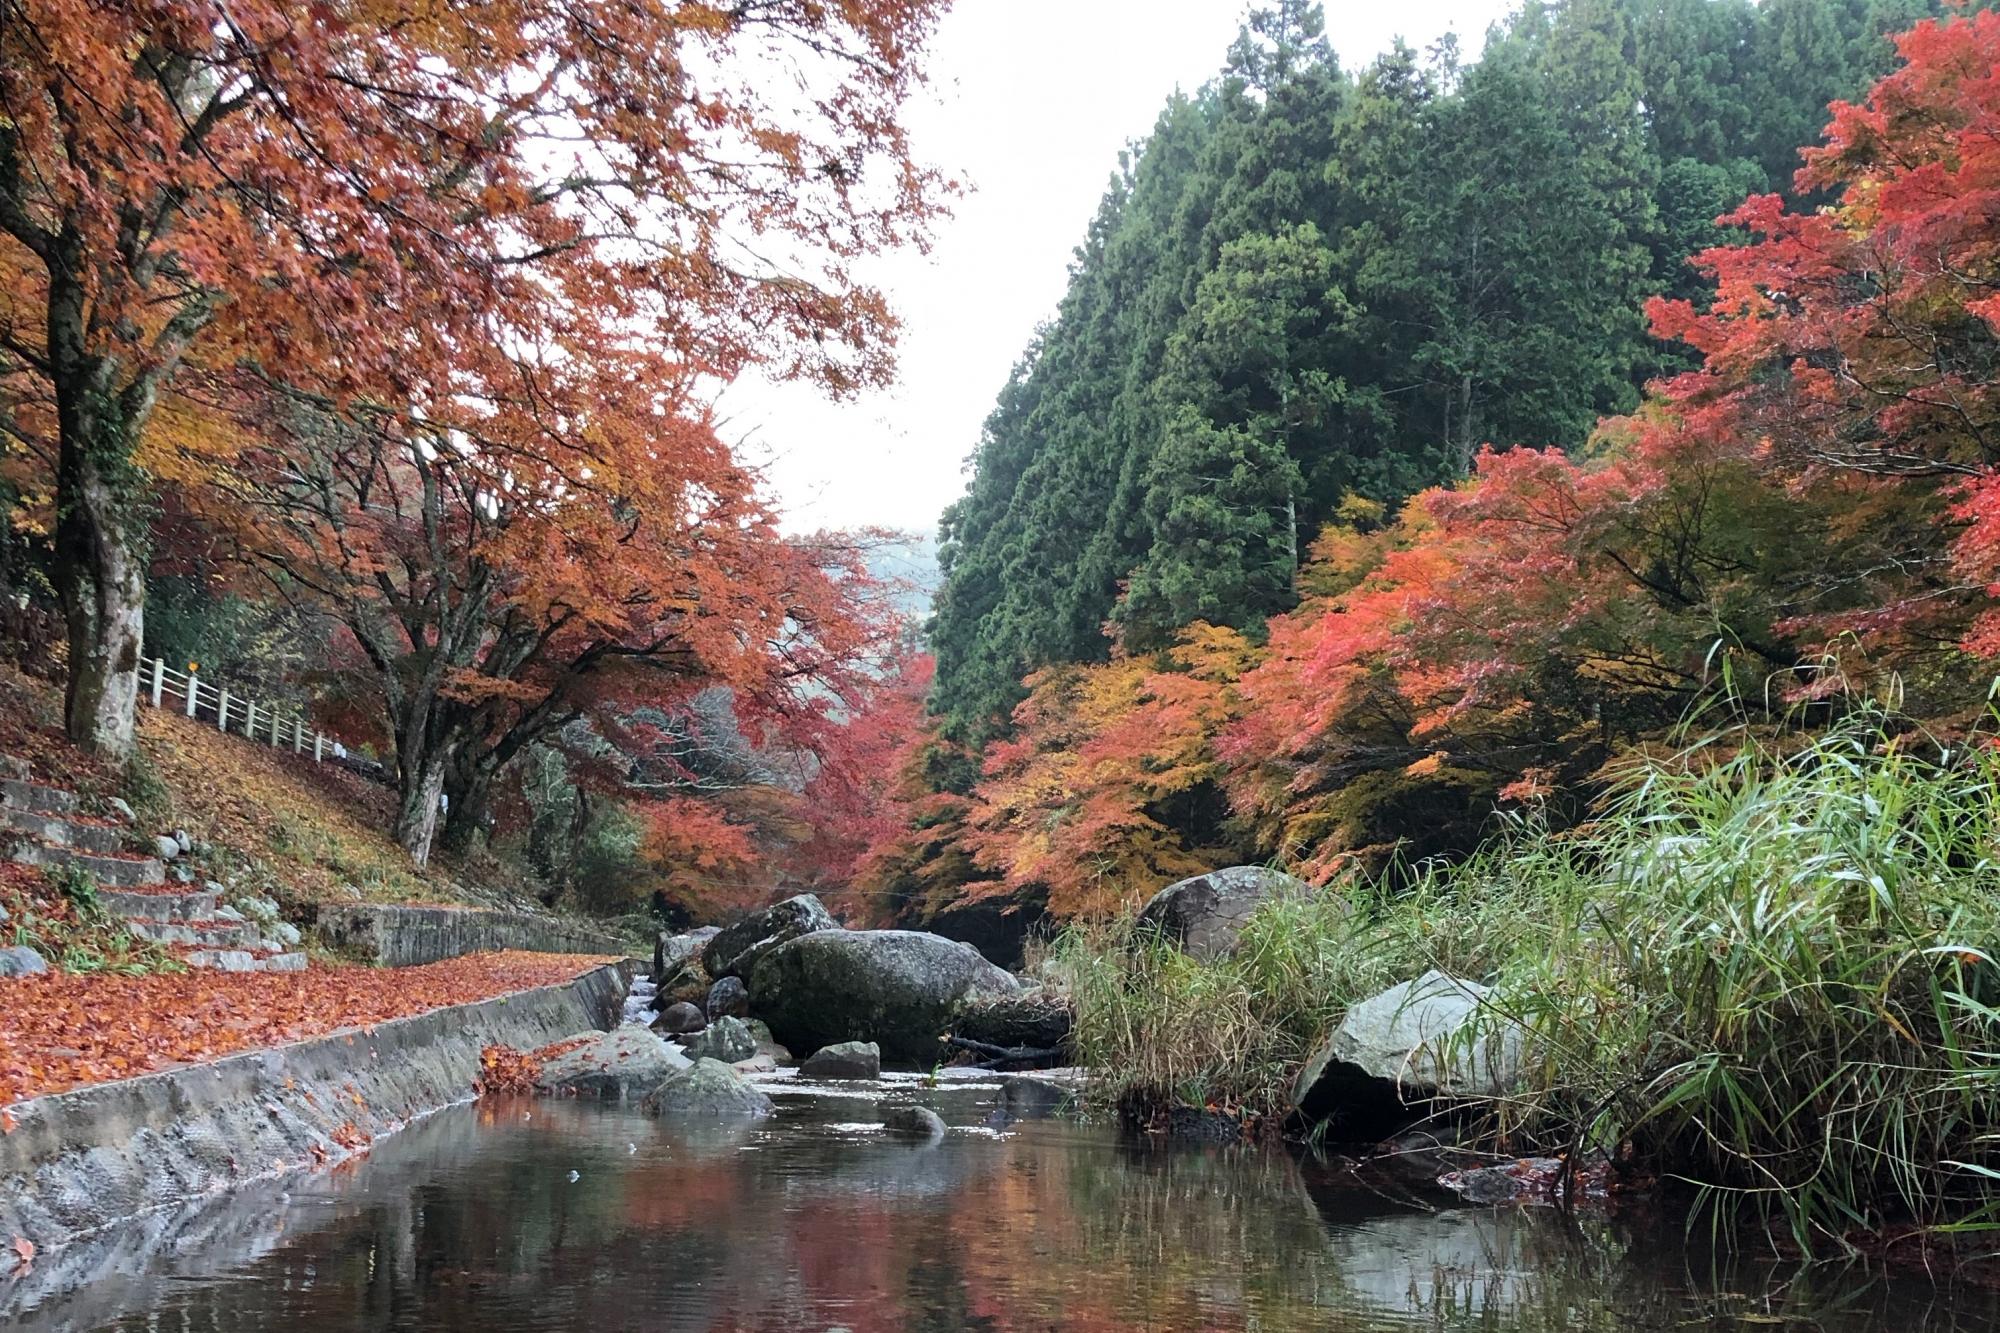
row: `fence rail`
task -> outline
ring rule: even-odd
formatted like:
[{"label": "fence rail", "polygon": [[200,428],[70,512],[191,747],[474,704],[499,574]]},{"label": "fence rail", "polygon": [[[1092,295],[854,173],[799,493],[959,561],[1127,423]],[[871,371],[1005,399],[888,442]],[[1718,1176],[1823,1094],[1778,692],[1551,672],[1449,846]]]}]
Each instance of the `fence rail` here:
[{"label": "fence rail", "polygon": [[304,715],[296,709],[264,704],[244,694],[232,692],[227,685],[202,680],[197,671],[180,672],[159,658],[142,658],[137,687],[139,697],[157,708],[174,707],[191,719],[212,721],[224,734],[236,734],[302,755],[309,750],[315,762],[334,762],[380,781],[386,776],[380,764],[350,755],[341,741],[307,725]]}]

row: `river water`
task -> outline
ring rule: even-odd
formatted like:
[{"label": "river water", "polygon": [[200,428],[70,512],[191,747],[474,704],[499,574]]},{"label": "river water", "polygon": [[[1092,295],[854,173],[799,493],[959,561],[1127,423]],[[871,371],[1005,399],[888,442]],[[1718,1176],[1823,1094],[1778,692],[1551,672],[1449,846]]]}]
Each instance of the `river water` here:
[{"label": "river water", "polygon": [[0,1283],[0,1326],[11,1329],[232,1330],[925,1330],[1573,1330],[1807,1329],[1828,1332],[2000,1329],[2000,1305],[1991,1294],[1855,1269],[1712,1259],[1706,1238],[1689,1245],[1677,1227],[1627,1218],[1563,1220],[1545,1211],[1462,1209],[1440,1199],[1391,1198],[1278,1149],[1143,1146],[1102,1127],[1063,1121],[997,1122],[991,1083],[928,1087],[905,1079],[886,1094],[938,1105],[954,1127],[935,1145],[884,1139],[874,1097],[778,1084],[779,1115],[752,1126],[677,1126],[610,1105],[540,1100],[491,1101],[435,1115],[335,1171],[265,1183],[46,1257],[26,1277]]}]

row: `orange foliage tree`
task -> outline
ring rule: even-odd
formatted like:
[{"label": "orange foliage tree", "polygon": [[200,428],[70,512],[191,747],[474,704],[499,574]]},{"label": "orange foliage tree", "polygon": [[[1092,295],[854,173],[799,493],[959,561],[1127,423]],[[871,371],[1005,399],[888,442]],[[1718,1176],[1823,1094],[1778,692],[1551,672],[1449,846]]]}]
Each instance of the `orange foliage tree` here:
[{"label": "orange foliage tree", "polygon": [[1233,849],[1217,784],[1221,771],[1212,741],[1238,711],[1234,686],[1257,653],[1239,631],[1198,623],[1183,630],[1176,645],[1163,653],[1115,657],[1108,664],[1053,666],[1028,677],[1029,695],[1014,711],[1014,736],[987,748],[983,774],[966,815],[964,843],[974,863],[998,877],[966,889],[966,900],[1033,889],[1046,893],[1049,912],[1063,918],[1102,916],[1139,901],[1172,880],[1210,869]]},{"label": "orange foliage tree", "polygon": [[[313,518],[300,495],[329,469],[254,479],[291,525],[278,559],[305,568],[292,539],[309,529],[313,558],[363,581],[404,561],[410,541],[466,545],[522,574],[504,593],[458,577],[415,597],[385,589],[379,614],[388,621],[422,607],[390,675],[433,697],[465,663],[446,645],[459,620],[519,612],[549,636],[631,617],[601,566],[640,549],[662,559],[700,521],[766,528],[709,435],[694,390],[755,362],[844,391],[884,376],[891,324],[879,296],[849,280],[853,257],[919,234],[943,183],[911,161],[896,115],[942,0],[573,3],[524,0],[467,8],[441,4],[122,2],[6,0],[0,20],[0,217],[9,283],[0,339],[14,434],[31,440],[51,471],[72,658],[68,728],[81,743],[119,754],[130,744],[133,685],[143,626],[146,479],[137,460],[162,395],[183,394],[260,425],[305,406],[339,428],[317,432],[371,504],[395,486],[436,492],[394,505],[413,533],[362,553],[374,517]],[[677,564],[652,599],[689,620],[733,615],[734,593],[700,581],[728,563],[696,556]],[[426,751],[403,761],[406,788],[435,788],[440,762]],[[172,446],[213,462],[212,433],[185,432]],[[274,446],[280,468],[304,451],[299,431],[286,430]],[[415,849],[429,836],[407,812],[402,833]]]}]

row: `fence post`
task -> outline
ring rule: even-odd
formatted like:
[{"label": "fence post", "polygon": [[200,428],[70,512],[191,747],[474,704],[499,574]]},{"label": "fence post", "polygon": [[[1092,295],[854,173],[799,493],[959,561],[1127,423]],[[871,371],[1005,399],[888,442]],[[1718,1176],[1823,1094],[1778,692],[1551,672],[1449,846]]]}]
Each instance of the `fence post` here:
[{"label": "fence post", "polygon": [[324,735],[315,731],[314,738],[314,757],[315,763],[323,762],[323,751]]},{"label": "fence post", "polygon": [[186,679],[186,687],[185,710],[186,716],[191,719],[196,717],[198,692],[197,672],[191,667]]},{"label": "fence post", "polygon": [[164,659],[157,657],[152,662],[151,703],[155,709],[162,707],[165,671]]},{"label": "fence post", "polygon": [[229,690],[225,687],[218,687],[217,726],[226,735],[230,701]]},{"label": "fence post", "polygon": [[303,745],[302,716],[296,714],[293,719],[292,730],[293,749],[295,754],[301,753]]}]

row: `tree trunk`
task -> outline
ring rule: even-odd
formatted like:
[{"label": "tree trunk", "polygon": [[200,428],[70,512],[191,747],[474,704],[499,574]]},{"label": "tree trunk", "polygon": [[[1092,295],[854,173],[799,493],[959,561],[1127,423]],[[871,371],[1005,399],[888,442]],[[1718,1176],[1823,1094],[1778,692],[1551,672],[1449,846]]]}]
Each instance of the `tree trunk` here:
[{"label": "tree trunk", "polygon": [[414,770],[405,769],[394,833],[397,840],[409,853],[418,867],[428,863],[439,812],[439,798],[443,791],[446,765],[437,755],[427,753],[420,758]]},{"label": "tree trunk", "polygon": [[76,283],[53,284],[49,321],[52,380],[55,391],[59,433],[55,554],[58,591],[64,608],[68,645],[68,679],[65,708],[66,734],[82,748],[122,763],[133,748],[138,677],[143,638],[147,532],[138,476],[129,459],[140,423],[112,390],[114,363],[84,351],[82,293]]},{"label": "tree trunk", "polygon": [[486,825],[492,789],[496,774],[489,766],[478,761],[461,758],[452,764],[444,788],[449,800],[441,841],[444,847],[455,854],[464,854],[476,846]]}]

